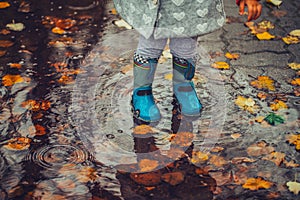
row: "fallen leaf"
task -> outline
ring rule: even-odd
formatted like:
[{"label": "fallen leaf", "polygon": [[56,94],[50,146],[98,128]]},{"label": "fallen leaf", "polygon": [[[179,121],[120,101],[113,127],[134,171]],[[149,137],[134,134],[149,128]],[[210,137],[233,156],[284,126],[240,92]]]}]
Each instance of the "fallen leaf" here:
[{"label": "fallen leaf", "polygon": [[267,89],[273,91],[275,90],[274,82],[275,81],[270,78],[271,77],[265,76],[259,76],[258,75],[257,80],[255,80],[250,82],[250,85],[259,89]]},{"label": "fallen leaf", "polygon": [[[25,81],[26,79],[24,78],[20,75],[5,75],[2,79],[2,84],[5,86],[11,86],[17,83],[20,83]],[[29,81],[29,78],[28,79]]]},{"label": "fallen leaf", "polygon": [[284,102],[280,100],[276,100],[278,99],[274,100],[270,105],[270,107],[273,111],[277,111],[283,109],[287,109],[288,107],[285,102]]},{"label": "fallen leaf", "polygon": [[256,162],[254,161],[256,160],[246,157],[236,157],[232,159],[231,162],[233,164],[248,163]]},{"label": "fallen leaf", "polygon": [[138,163],[141,172],[147,172],[152,171],[157,168],[159,164],[157,160],[143,159],[142,159],[139,161],[139,165]]},{"label": "fallen leaf", "polygon": [[6,53],[6,51],[2,50],[4,51],[0,50],[0,57],[4,56]]},{"label": "fallen leaf", "polygon": [[276,113],[271,112],[273,113],[268,114],[264,119],[266,121],[271,125],[278,125],[284,123],[284,119],[280,116],[275,114]]},{"label": "fallen leaf", "polygon": [[14,43],[12,41],[6,40],[0,40],[0,47],[3,48],[11,47]]},{"label": "fallen leaf", "polygon": [[212,148],[211,151],[212,152],[216,153],[220,152],[224,150],[224,148],[219,146],[216,146]]},{"label": "fallen leaf", "polygon": [[124,74],[125,74],[130,71],[132,71],[133,67],[133,65],[131,64],[127,64],[127,65],[121,68],[120,72]]},{"label": "fallen leaf", "polygon": [[160,171],[154,171],[156,172],[139,173],[132,173],[130,174],[130,178],[137,183],[146,186],[154,186],[160,183],[161,181],[161,177],[162,175]]},{"label": "fallen leaf", "polygon": [[286,139],[290,144],[294,144],[295,146],[296,150],[300,150],[300,134],[296,135],[297,134],[291,134],[287,136]]},{"label": "fallen leaf", "polygon": [[292,80],[291,83],[293,85],[295,85],[300,86],[300,78],[296,78]]},{"label": "fallen leaf", "polygon": [[10,7],[10,4],[7,2],[0,2],[0,9],[4,9],[5,8]]},{"label": "fallen leaf", "polygon": [[255,105],[255,101],[251,98],[247,98],[242,96],[238,96],[236,100],[235,99],[235,104],[239,106],[242,109],[247,111],[251,113],[255,113],[258,108],[258,107],[259,106]]},{"label": "fallen leaf", "polygon": [[45,100],[41,101],[34,100],[30,99],[30,100],[25,101],[21,103],[21,106],[28,109],[29,110],[36,111],[43,110],[47,110],[51,107],[51,103],[50,102]]},{"label": "fallen leaf", "polygon": [[285,158],[285,154],[280,152],[272,152],[261,159],[266,160],[268,160],[274,163],[278,166],[283,162]]},{"label": "fallen leaf", "polygon": [[210,65],[214,68],[219,69],[226,69],[224,70],[230,69],[230,68],[229,64],[223,61],[218,61]]},{"label": "fallen leaf", "polygon": [[212,155],[210,159],[209,158],[209,163],[210,163],[216,166],[217,167],[224,167],[222,166],[228,163],[223,157],[215,155]]},{"label": "fallen leaf", "polygon": [[295,181],[294,182],[290,181],[285,184],[288,186],[289,191],[295,193],[293,194],[298,195],[300,191],[300,183],[299,183]]},{"label": "fallen leaf", "polygon": [[255,122],[262,123],[264,121],[265,117],[266,116],[258,116],[256,117],[255,118]]},{"label": "fallen leaf", "polygon": [[300,164],[295,163],[295,161],[291,160],[292,161],[288,161],[284,160],[283,162],[287,168],[288,167],[295,168],[300,166]]},{"label": "fallen leaf", "polygon": [[262,21],[258,23],[258,27],[261,28],[268,30],[270,29],[274,29],[275,27],[273,23],[267,20],[263,20],[265,21]]},{"label": "fallen leaf", "polygon": [[250,145],[247,149],[247,151],[248,155],[253,156],[257,156],[269,154],[275,150],[272,146],[266,145],[268,144],[263,141],[260,141],[260,142]]},{"label": "fallen leaf", "polygon": [[295,96],[299,97],[300,95],[300,88],[295,88],[294,91]]},{"label": "fallen leaf", "polygon": [[76,25],[76,20],[75,20],[68,18],[66,19],[59,19],[55,21],[55,26],[58,28],[65,30],[67,29],[67,30],[71,28],[75,25]]},{"label": "fallen leaf", "polygon": [[37,124],[38,125],[34,125],[35,129],[35,135],[40,136],[47,134],[46,133],[46,128],[42,126]]},{"label": "fallen leaf", "polygon": [[64,34],[67,32],[65,30],[58,27],[54,27],[54,29],[53,27],[51,31],[54,33],[59,34]]},{"label": "fallen leaf", "polygon": [[183,182],[184,180],[184,173],[180,171],[176,172],[172,172],[163,174],[161,178],[162,178],[162,180],[174,186],[179,184]]},{"label": "fallen leaf", "polygon": [[300,70],[300,63],[288,63],[288,66],[292,69],[296,70]]},{"label": "fallen leaf", "polygon": [[6,145],[4,145],[4,147],[10,150],[24,150],[29,148],[30,146],[31,139],[29,138],[21,137],[17,137],[19,138],[14,138],[10,139]]},{"label": "fallen leaf", "polygon": [[21,64],[17,63],[9,63],[9,65],[11,68],[15,68],[19,69],[23,66]]},{"label": "fallen leaf", "polygon": [[267,3],[270,3],[276,6],[280,6],[282,3],[282,1],[280,0],[266,0]]},{"label": "fallen leaf", "polygon": [[263,178],[259,177],[257,178],[251,178],[247,179],[245,185],[244,183],[242,187],[246,189],[253,190],[258,190],[262,188],[263,189],[267,189],[269,188],[274,184],[270,182],[262,179]]},{"label": "fallen leaf", "polygon": [[110,13],[114,15],[117,15],[118,14],[116,9],[114,8],[110,10]]},{"label": "fallen leaf", "polygon": [[58,81],[58,83],[63,84],[73,84],[75,80],[74,79],[72,76],[62,75]]},{"label": "fallen leaf", "polygon": [[192,156],[191,162],[194,164],[197,164],[206,162],[209,158],[209,154],[207,153],[206,153],[199,151],[193,151]]},{"label": "fallen leaf", "polygon": [[230,59],[234,59],[235,60],[239,58],[241,56],[237,53],[231,53],[227,52],[225,55],[226,58]]},{"label": "fallen leaf", "polygon": [[112,23],[114,24],[118,27],[121,28],[132,29],[132,25],[131,27],[127,22],[122,19],[121,20],[117,20]]},{"label": "fallen leaf", "polygon": [[289,34],[289,35],[297,37],[300,37],[300,29],[298,29],[291,31]]},{"label": "fallen leaf", "polygon": [[241,134],[239,133],[233,133],[235,134],[231,134],[231,138],[235,139],[235,140],[241,137]]},{"label": "fallen leaf", "polygon": [[280,18],[285,16],[287,13],[287,11],[283,10],[273,10],[271,13],[276,17]]},{"label": "fallen leaf", "polygon": [[25,29],[25,27],[23,23],[9,23],[11,24],[7,24],[6,26],[9,30],[16,31],[23,31],[21,30]]},{"label": "fallen leaf", "polygon": [[300,42],[299,38],[294,36],[285,36],[287,37],[283,37],[282,40],[287,44],[296,44]]},{"label": "fallen leaf", "polygon": [[165,74],[164,77],[167,81],[168,80],[172,81],[173,75],[172,73],[168,73],[170,74]]},{"label": "fallen leaf", "polygon": [[256,36],[259,40],[270,40],[276,37],[268,32],[264,32],[262,33],[257,33]]},{"label": "fallen leaf", "polygon": [[171,143],[174,145],[182,146],[183,147],[187,147],[191,145],[193,141],[194,135],[192,132],[178,132],[177,134],[173,134],[176,136],[171,138]]},{"label": "fallen leaf", "polygon": [[152,129],[154,128],[148,125],[143,124],[141,125],[135,126],[133,132],[134,134],[143,135],[148,134],[152,134],[156,132]]}]

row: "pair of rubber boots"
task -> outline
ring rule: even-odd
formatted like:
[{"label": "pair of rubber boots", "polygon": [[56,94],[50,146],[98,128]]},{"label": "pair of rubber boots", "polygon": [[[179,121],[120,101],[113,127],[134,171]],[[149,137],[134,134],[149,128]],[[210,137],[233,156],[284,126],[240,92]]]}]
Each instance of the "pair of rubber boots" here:
[{"label": "pair of rubber boots", "polygon": [[[158,63],[158,58],[146,58],[136,54],[134,56],[134,90],[132,96],[132,105],[133,113],[135,118],[144,122],[157,122],[161,119],[161,115],[159,109],[155,103],[154,98],[152,92],[152,83],[154,79],[155,70]],[[189,117],[199,117],[202,107],[200,101],[197,96],[192,79],[195,73],[195,61],[192,59],[186,59],[175,57],[173,55],[173,88],[174,98],[177,104],[182,115]]]}]

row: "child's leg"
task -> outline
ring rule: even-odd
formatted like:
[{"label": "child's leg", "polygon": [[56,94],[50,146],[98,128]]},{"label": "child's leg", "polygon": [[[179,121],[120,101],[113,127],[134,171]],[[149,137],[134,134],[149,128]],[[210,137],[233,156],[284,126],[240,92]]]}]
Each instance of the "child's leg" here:
[{"label": "child's leg", "polygon": [[176,99],[180,105],[182,114],[190,116],[199,116],[202,108],[202,106],[197,96],[192,79],[194,76],[196,64],[196,60],[195,59],[197,52],[196,53],[197,42],[196,38],[173,38],[170,42],[170,49],[173,56],[173,88],[174,94]]},{"label": "child's leg", "polygon": [[159,58],[166,44],[167,39],[156,40],[151,36],[148,40],[142,36],[140,36],[138,47],[134,56],[134,89],[132,99],[132,104],[134,113],[137,118],[148,122],[152,122],[160,120],[161,116],[159,110],[154,101],[154,98],[152,92],[152,84],[158,61],[158,57]]}]

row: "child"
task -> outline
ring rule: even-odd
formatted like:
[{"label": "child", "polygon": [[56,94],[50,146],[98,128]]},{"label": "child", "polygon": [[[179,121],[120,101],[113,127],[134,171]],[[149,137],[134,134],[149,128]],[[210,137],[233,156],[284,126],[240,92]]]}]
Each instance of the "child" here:
[{"label": "child", "polygon": [[[198,36],[211,32],[220,28],[225,22],[225,15],[222,0],[114,0],[115,7],[121,17],[136,29],[141,34],[138,46],[134,56],[134,89],[132,97],[132,104],[135,117],[146,122],[158,122],[161,118],[160,111],[155,103],[152,91],[152,84],[158,60],[166,44],[168,38],[170,38],[170,50],[173,57],[173,87],[174,97],[180,106],[180,110],[183,115],[190,116],[200,116],[202,106],[197,96],[192,80],[195,71],[196,41]],[[248,21],[257,19],[261,13],[262,7],[258,0],[235,0],[240,8],[240,14],[243,14],[246,5],[248,8]]]}]

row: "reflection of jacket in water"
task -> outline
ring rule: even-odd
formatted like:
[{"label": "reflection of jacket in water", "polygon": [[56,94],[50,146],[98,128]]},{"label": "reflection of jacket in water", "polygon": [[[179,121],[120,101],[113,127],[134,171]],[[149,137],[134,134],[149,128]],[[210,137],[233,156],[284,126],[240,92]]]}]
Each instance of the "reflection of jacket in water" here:
[{"label": "reflection of jacket in water", "polygon": [[115,7],[121,17],[136,29],[140,33],[147,38],[154,32],[154,39],[173,37],[190,37],[204,34],[215,30],[221,27],[225,21],[225,15],[222,0],[114,0]]}]

